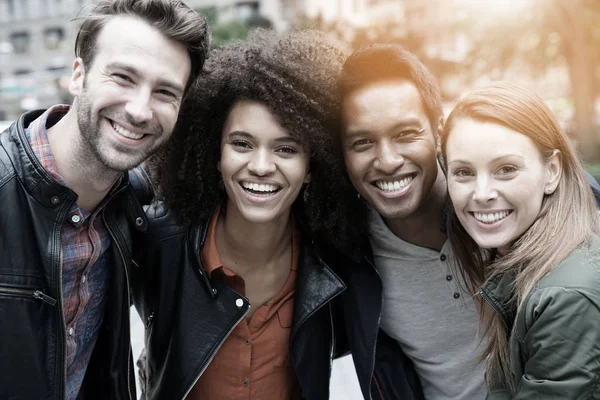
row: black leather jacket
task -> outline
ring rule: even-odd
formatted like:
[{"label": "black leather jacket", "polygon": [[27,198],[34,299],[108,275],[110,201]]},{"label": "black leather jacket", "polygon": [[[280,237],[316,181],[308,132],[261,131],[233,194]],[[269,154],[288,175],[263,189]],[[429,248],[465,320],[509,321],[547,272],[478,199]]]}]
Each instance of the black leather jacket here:
[{"label": "black leather jacket", "polygon": [[425,400],[419,379],[411,360],[405,355],[397,342],[388,336],[379,328],[383,303],[382,282],[370,256],[370,247],[366,239],[361,262],[354,262],[339,272],[348,289],[335,301],[335,308],[340,311],[334,314],[338,319],[333,320],[337,329],[345,331],[346,338],[338,337],[337,352],[341,353],[351,351],[363,397],[368,400]]},{"label": "black leather jacket", "polygon": [[[144,383],[146,399],[183,400],[207,367],[223,343],[248,310],[248,300],[217,280],[211,281],[204,270],[200,256],[209,223],[192,226],[177,225],[173,214],[166,211],[160,203],[155,203],[147,211],[149,226],[147,233],[136,238],[135,262],[139,265],[134,280],[134,302],[146,326],[145,340],[147,360],[144,366],[146,379]],[[289,358],[297,374],[304,400],[328,400],[331,362],[335,346],[332,318],[331,300],[345,290],[344,284],[323,260],[315,245],[305,238],[299,259],[290,345]],[[336,262],[344,263],[339,257]]]},{"label": "black leather jacket", "polygon": [[[55,181],[34,156],[25,134],[25,128],[44,111],[28,112],[0,135],[0,275],[0,399],[36,399],[59,400],[64,398],[66,375],[65,353],[66,349],[65,326],[62,304],[61,230],[67,219],[67,213],[78,197],[75,193]],[[130,226],[146,227],[147,221],[126,175],[104,210],[102,217],[111,235],[111,276],[103,325],[82,388],[86,399],[135,399],[134,371],[132,366],[129,329],[129,308],[128,272],[131,262],[131,241]]]}]

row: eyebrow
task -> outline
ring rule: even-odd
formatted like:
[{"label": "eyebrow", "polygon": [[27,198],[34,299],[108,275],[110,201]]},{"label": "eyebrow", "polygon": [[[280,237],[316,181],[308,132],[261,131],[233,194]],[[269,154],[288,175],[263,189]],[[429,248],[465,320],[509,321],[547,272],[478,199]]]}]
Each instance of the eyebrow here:
[{"label": "eyebrow", "polygon": [[[386,131],[395,131],[400,129],[404,129],[410,127],[416,127],[423,128],[420,120],[416,118],[408,118],[397,123],[386,129]],[[364,136],[368,135],[372,132],[364,128],[359,130],[351,131],[344,135],[345,140],[352,139],[359,136]]]},{"label": "eyebrow", "polygon": [[[522,161],[526,158],[522,156],[514,154],[509,154],[511,155],[504,155],[496,157],[489,162],[495,162],[508,158],[517,158],[521,160]],[[458,159],[460,160],[455,160],[448,162],[448,166],[455,163],[464,164],[471,164],[471,162]]]},{"label": "eyebrow", "polygon": [[[141,76],[140,75],[139,70],[132,66],[121,62],[113,62],[108,64],[106,68],[110,70],[122,70],[127,72],[137,77]],[[158,86],[168,88],[175,92],[179,95],[183,94],[184,88],[180,85],[171,81],[161,78],[157,78],[156,82]]]},{"label": "eyebrow", "polygon": [[[237,130],[229,133],[227,135],[228,138],[237,137],[241,137],[249,139],[255,139],[255,137],[251,134],[245,131],[241,131]],[[297,139],[296,139],[291,136],[283,136],[278,138],[277,137],[274,141],[274,142],[283,143],[291,143],[300,145],[302,143]]]}]

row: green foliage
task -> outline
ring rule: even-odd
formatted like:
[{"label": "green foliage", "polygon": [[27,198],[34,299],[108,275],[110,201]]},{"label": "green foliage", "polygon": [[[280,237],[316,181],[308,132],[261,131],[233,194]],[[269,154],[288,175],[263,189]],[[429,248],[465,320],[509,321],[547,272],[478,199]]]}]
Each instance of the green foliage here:
[{"label": "green foliage", "polygon": [[246,39],[251,28],[249,25],[241,21],[237,21],[225,23],[217,23],[218,15],[218,11],[216,7],[208,7],[204,8],[199,8],[195,10],[204,15],[211,29],[212,39],[212,48],[217,48],[231,41],[238,40],[244,40]]},{"label": "green foliage", "polygon": [[211,27],[212,33],[212,45],[214,49],[222,45],[235,40],[243,40],[247,38],[250,28],[245,23],[236,21],[237,22],[233,22],[216,24]]},{"label": "green foliage", "polygon": [[210,26],[213,26],[216,22],[218,14],[217,8],[213,6],[214,7],[207,7],[199,8],[195,9],[197,12],[203,15]]}]

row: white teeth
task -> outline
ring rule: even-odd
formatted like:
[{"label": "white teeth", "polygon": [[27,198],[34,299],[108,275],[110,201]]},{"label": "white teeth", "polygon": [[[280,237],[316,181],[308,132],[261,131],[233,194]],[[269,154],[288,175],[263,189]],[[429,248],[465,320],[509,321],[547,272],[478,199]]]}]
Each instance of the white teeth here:
[{"label": "white teeth", "polygon": [[474,212],[473,214],[475,218],[479,221],[484,223],[491,224],[499,221],[505,218],[510,214],[510,210],[504,210],[504,211],[493,213],[482,213]]},{"label": "white teeth", "polygon": [[413,176],[409,176],[399,181],[392,181],[388,182],[382,181],[376,181],[375,184],[380,190],[387,192],[399,191],[405,188],[414,178]]},{"label": "white teeth", "polygon": [[245,182],[242,182],[242,186],[246,189],[247,189],[259,192],[274,192],[278,190],[280,188],[276,186],[268,184],[261,184]]},{"label": "white teeth", "polygon": [[113,129],[123,136],[132,139],[137,140],[141,139],[144,135],[145,134],[137,134],[130,131],[113,122],[112,125]]}]

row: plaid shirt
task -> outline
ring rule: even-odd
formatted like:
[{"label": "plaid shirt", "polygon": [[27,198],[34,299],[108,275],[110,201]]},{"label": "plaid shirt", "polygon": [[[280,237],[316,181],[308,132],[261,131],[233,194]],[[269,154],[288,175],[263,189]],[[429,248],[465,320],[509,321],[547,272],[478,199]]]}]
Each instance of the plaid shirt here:
[{"label": "plaid shirt", "polygon": [[[102,203],[91,213],[74,204],[68,214],[68,220],[61,230],[62,272],[62,304],[66,329],[67,354],[66,359],[67,371],[66,400],[76,400],[102,324],[107,286],[109,275],[107,250],[112,242],[100,216],[104,203]],[[46,130],[63,117],[70,108],[65,105],[58,105],[49,109],[29,126],[27,134],[33,152],[44,168],[62,185],[67,186],[59,174],[49,143]]]}]

